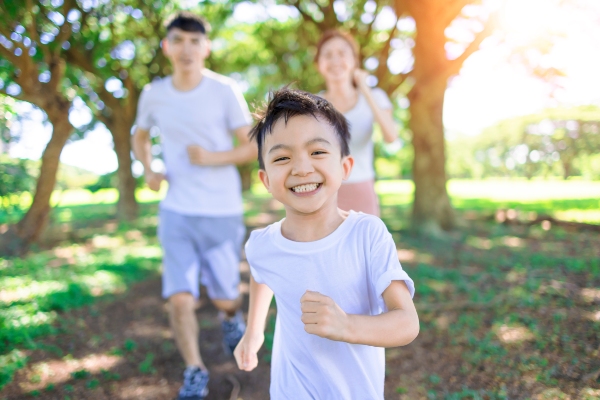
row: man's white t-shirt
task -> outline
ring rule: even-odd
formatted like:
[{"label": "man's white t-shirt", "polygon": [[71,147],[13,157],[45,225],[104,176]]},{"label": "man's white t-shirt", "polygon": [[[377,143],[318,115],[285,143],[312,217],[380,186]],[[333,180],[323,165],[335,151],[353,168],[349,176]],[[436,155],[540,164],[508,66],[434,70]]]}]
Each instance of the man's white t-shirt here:
[{"label": "man's white t-shirt", "polygon": [[[373,134],[374,116],[368,103],[363,94],[359,92],[358,100],[355,106],[344,114],[350,125],[351,140],[349,144],[350,152],[354,159],[354,163],[350,177],[343,183],[356,183],[371,180],[375,178],[374,161],[374,144],[372,138]],[[392,105],[386,93],[381,88],[373,88],[371,91],[373,97],[378,106],[382,109],[391,109]]]},{"label": "man's white t-shirt", "polygon": [[167,77],[147,85],[140,96],[136,124],[140,129],[149,130],[155,125],[160,129],[161,143],[169,188],[165,197],[161,203],[162,208],[185,215],[210,216],[231,216],[243,214],[240,177],[235,165],[217,166],[200,166],[191,164],[187,152],[187,145],[201,145],[204,149],[215,152],[233,150],[233,130],[251,124],[251,118],[247,104],[235,82],[229,78],[205,69],[200,84],[192,90],[184,92],[176,90],[173,86],[171,77]]},{"label": "man's white t-shirt", "polygon": [[253,231],[246,245],[246,254],[253,278],[259,283],[264,283],[274,292],[277,306],[277,317],[272,357],[271,387],[270,392],[272,399],[358,399],[383,399],[385,359],[383,348],[334,341],[306,333],[301,318],[300,299],[306,290],[317,291],[332,298],[347,314],[378,315],[386,310],[382,294],[393,280],[404,280],[413,296],[414,283],[400,265],[394,241],[382,221],[377,217],[351,211],[346,220],[330,235],[320,240],[311,242],[294,242],[283,237],[281,233],[281,221],[260,230]]}]

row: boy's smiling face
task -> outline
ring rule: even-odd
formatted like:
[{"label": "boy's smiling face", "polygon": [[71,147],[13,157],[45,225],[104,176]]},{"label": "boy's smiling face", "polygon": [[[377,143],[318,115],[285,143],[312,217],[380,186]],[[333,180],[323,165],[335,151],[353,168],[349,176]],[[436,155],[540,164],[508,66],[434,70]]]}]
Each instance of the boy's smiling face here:
[{"label": "boy's smiling face", "polygon": [[271,133],[265,136],[263,147],[264,170],[259,170],[259,177],[273,197],[285,205],[286,210],[303,214],[311,214],[328,207],[334,207],[337,211],[337,193],[342,181],[348,178],[354,161],[350,155],[342,157],[339,139],[333,127],[323,119],[317,119],[310,115],[302,115],[290,118],[287,122],[282,118],[274,124]]}]

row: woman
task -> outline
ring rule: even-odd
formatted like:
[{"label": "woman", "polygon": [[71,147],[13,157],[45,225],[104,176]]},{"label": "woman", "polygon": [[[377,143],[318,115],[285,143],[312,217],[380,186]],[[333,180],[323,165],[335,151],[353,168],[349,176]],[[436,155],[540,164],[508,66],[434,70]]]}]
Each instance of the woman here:
[{"label": "woman", "polygon": [[354,166],[350,177],[339,190],[338,201],[340,209],[359,211],[379,216],[379,203],[374,188],[375,173],[373,163],[373,126],[375,122],[380,126],[385,142],[390,143],[397,139],[397,129],[392,116],[392,104],[383,90],[369,87],[366,82],[367,72],[359,68],[359,49],[357,43],[351,35],[341,31],[332,30],[325,33],[317,45],[316,61],[319,73],[325,78],[326,90],[319,94],[333,104],[347,119],[350,124],[351,141],[350,149],[354,159]]}]

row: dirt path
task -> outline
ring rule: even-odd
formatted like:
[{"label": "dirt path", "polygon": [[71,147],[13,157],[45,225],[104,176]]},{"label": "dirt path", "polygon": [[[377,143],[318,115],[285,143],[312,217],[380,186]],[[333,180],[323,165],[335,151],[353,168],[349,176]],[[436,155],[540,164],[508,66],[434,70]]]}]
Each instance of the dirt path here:
[{"label": "dirt path", "polygon": [[[89,308],[67,312],[63,317],[68,319],[62,323],[68,332],[43,339],[44,349],[32,350],[29,355],[30,360],[26,368],[18,371],[13,382],[0,393],[0,399],[67,399],[163,399],[175,398],[182,379],[182,361],[174,345],[170,331],[163,301],[160,297],[160,279],[155,278],[134,286],[121,298]],[[264,361],[252,375],[239,371],[232,359],[224,355],[221,346],[221,332],[216,309],[204,298],[198,313],[201,329],[200,342],[204,360],[211,370],[210,393],[207,399],[229,399],[234,388],[231,376],[241,384],[238,399],[268,399],[269,375],[269,364]]]}]

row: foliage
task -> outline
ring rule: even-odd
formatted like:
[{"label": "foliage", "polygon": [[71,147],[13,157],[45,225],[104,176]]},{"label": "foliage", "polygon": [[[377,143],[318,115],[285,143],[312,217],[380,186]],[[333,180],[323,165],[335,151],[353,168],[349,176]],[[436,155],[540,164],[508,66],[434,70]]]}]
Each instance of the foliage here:
[{"label": "foliage", "polygon": [[[95,193],[102,189],[106,189],[113,188],[117,187],[117,171],[99,176],[97,180],[93,183],[85,185],[85,189],[89,190],[90,192]],[[136,188],[141,188],[145,182],[143,176],[139,176],[141,177],[136,178]]]},{"label": "foliage", "polygon": [[566,179],[571,176],[583,176],[589,179],[598,179],[600,174],[600,109],[596,106],[580,106],[580,107],[548,109],[538,114],[507,119],[485,130],[477,137],[460,137],[449,143],[449,172],[451,176],[463,178],[479,178],[495,176],[525,177],[530,178],[537,176],[561,176]]},{"label": "foliage", "polygon": [[21,195],[33,190],[35,184],[35,180],[32,176],[32,163],[25,160],[17,160],[11,159],[4,155],[0,154],[0,211],[5,212],[12,212],[15,207],[19,207],[21,200]]}]

